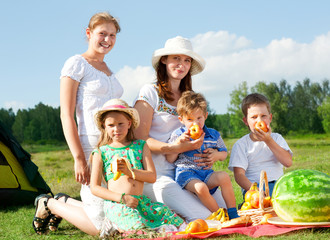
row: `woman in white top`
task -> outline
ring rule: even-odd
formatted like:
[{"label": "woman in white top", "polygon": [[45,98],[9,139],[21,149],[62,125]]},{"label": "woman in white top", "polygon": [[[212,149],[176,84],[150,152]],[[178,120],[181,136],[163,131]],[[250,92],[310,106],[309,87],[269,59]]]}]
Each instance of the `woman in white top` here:
[{"label": "woman in white top", "polygon": [[[113,73],[108,67],[104,60],[105,55],[109,53],[115,45],[117,33],[121,30],[117,20],[108,13],[104,12],[95,14],[90,20],[89,24],[86,30],[86,34],[88,41],[88,48],[86,52],[80,55],[76,55],[69,58],[65,63],[61,73],[60,96],[61,116],[62,126],[67,143],[74,159],[75,178],[77,182],[82,183],[81,194],[82,202],[69,198],[60,198],[61,201],[45,196],[38,198],[36,202],[36,217],[47,217],[51,211],[52,217],[48,217],[47,221],[51,222],[58,221],[59,218],[64,218],[85,232],[92,235],[97,235],[100,231],[104,219],[103,204],[103,200],[92,195],[89,188],[90,176],[90,170],[88,160],[90,154],[95,147],[99,137],[99,131],[94,122],[94,115],[103,105],[108,100],[114,98],[120,98],[123,93],[123,89]],[[38,225],[34,219],[34,226],[40,227],[38,233],[45,232],[45,223]],[[55,228],[50,224],[50,230],[56,230],[57,224]],[[76,110],[77,126],[74,117],[75,109]],[[44,206],[41,202],[46,202],[46,211]],[[47,206],[50,211],[47,212]]]},{"label": "woman in white top", "polygon": [[[144,193],[154,201],[163,202],[173,210],[189,222],[198,218],[205,218],[212,213],[201,203],[197,197],[190,192],[181,188],[174,180],[174,165],[166,161],[165,153],[179,153],[199,148],[202,145],[204,136],[199,139],[189,142],[169,144],[167,142],[173,130],[181,126],[176,110],[177,103],[183,92],[187,90],[192,90],[191,76],[200,72],[204,69],[205,63],[203,59],[198,54],[193,51],[190,40],[180,37],[175,37],[166,41],[164,48],[155,51],[152,58],[152,63],[157,75],[157,80],[155,84],[148,84],[142,87],[135,101],[135,107],[139,112],[141,121],[140,125],[136,132],[137,138],[146,140],[152,152],[152,157],[156,168],[157,176],[157,181],[153,184],[145,184]],[[208,158],[207,154],[200,154],[203,158],[199,164],[209,168],[215,163]],[[219,189],[214,196],[220,206],[224,207],[225,205]]]}]

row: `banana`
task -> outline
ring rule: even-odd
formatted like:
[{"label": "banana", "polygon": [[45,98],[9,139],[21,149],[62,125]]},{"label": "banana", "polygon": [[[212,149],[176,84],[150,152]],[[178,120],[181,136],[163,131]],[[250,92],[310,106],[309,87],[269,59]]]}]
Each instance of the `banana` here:
[{"label": "banana", "polygon": [[220,221],[223,215],[224,215],[224,211],[222,207],[219,213],[216,218],[216,220]]},{"label": "banana", "polygon": [[116,154],[114,157],[114,159],[110,166],[110,169],[112,173],[114,173],[113,181],[114,179],[114,181],[118,180],[122,173],[121,171],[118,171],[118,165],[119,155]]},{"label": "banana", "polygon": [[229,218],[228,214],[227,209],[224,209],[223,212],[223,214],[220,220],[221,224],[222,223],[229,220]]},{"label": "banana", "polygon": [[216,216],[217,215],[216,212],[214,212],[205,219],[207,220],[214,220],[214,219]]},{"label": "banana", "polygon": [[214,212],[209,216],[205,219],[207,220],[216,220],[216,218],[219,213],[222,209],[223,208],[219,208],[218,210]]},{"label": "banana", "polygon": [[118,160],[120,159],[124,159],[127,166],[129,170],[132,174],[132,178],[135,179],[135,175],[131,167],[131,165],[128,159],[124,158],[120,158],[118,154],[116,154],[113,159],[114,159],[110,166],[110,169],[113,174],[114,172],[114,175],[113,180],[115,181],[119,179],[122,173],[121,171],[118,171]]}]

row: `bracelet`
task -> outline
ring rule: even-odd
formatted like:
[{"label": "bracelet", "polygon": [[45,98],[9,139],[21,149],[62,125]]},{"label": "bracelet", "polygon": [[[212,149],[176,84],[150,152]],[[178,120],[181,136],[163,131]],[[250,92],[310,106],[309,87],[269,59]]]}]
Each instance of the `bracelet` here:
[{"label": "bracelet", "polygon": [[123,199],[124,201],[123,197],[125,194],[126,193],[122,193],[120,200],[120,203],[123,204],[124,204],[124,202]]}]

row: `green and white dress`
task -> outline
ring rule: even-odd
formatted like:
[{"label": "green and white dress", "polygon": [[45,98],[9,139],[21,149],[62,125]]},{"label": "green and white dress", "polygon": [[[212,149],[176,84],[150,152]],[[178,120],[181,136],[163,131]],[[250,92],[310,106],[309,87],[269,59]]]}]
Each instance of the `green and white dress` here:
[{"label": "green and white dress", "polygon": [[[179,227],[184,221],[175,213],[162,203],[158,202],[152,202],[146,195],[131,195],[139,200],[139,204],[135,209],[128,207],[124,204],[109,200],[105,200],[104,205],[104,211],[107,218],[120,229],[125,230],[134,230],[146,228],[156,228],[166,224],[173,225]],[[133,169],[143,169],[143,149],[145,142],[144,140],[134,140],[127,146],[120,148],[116,148],[106,145],[100,147],[101,156],[103,161],[103,165],[105,180],[107,181],[113,178],[114,176],[110,169],[110,165],[113,159],[116,154],[129,160]],[[93,152],[99,152],[96,148]]]}]

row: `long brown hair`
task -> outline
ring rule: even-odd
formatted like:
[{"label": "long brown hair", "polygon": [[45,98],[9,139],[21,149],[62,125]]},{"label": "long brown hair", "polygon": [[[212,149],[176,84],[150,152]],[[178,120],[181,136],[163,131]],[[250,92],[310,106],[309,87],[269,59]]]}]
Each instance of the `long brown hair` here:
[{"label": "long brown hair", "polygon": [[[162,60],[162,58],[167,58],[167,56],[163,56],[160,60],[156,71],[157,77],[157,81],[156,83],[159,88],[159,93],[161,97],[168,101],[173,101],[174,99],[172,96],[173,94],[171,90],[171,85],[169,81],[168,80],[169,78],[167,73],[166,66],[161,60]],[[182,92],[187,91],[191,91],[192,89],[192,80],[191,76],[190,71],[189,71],[186,76],[182,79],[180,83],[179,90]]]}]

